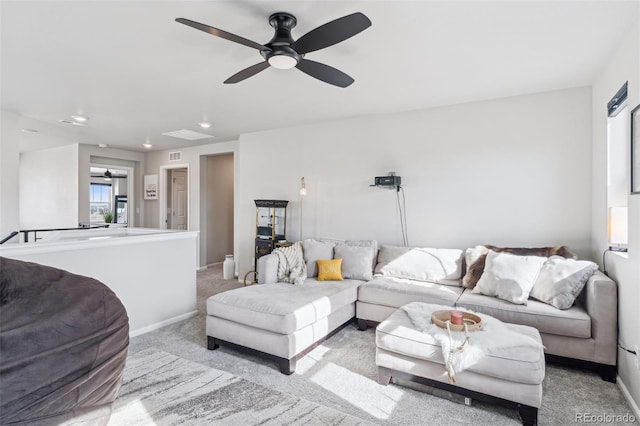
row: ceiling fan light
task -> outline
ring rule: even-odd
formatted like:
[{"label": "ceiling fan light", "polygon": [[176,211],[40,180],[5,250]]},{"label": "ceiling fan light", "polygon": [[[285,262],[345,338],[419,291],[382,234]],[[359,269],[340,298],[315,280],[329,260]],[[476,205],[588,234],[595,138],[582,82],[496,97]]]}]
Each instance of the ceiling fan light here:
[{"label": "ceiling fan light", "polygon": [[297,65],[297,60],[293,57],[286,55],[282,54],[280,55],[274,55],[268,58],[268,62],[271,66],[277,69],[291,69]]}]

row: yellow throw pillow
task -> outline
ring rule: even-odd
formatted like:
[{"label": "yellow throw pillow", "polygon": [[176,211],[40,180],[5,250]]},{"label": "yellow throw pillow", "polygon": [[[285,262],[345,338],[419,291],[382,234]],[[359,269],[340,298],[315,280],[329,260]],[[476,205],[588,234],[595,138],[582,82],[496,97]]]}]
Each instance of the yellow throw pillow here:
[{"label": "yellow throw pillow", "polygon": [[338,258],[339,259],[325,260],[317,260],[318,272],[318,281],[342,281],[341,269],[342,259]]}]

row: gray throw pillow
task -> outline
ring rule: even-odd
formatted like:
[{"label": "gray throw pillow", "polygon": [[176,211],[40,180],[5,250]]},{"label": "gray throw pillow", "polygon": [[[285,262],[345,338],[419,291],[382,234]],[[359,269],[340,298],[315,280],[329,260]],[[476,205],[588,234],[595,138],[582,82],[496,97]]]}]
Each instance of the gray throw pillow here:
[{"label": "gray throw pillow", "polygon": [[530,296],[538,300],[551,305],[559,309],[568,309],[573,305],[575,300],[582,290],[588,280],[599,267],[593,262],[589,261],[569,259],[559,256],[551,256],[543,265],[536,281],[531,291]]},{"label": "gray throw pillow", "polygon": [[317,260],[326,260],[333,259],[333,252],[335,244],[334,242],[325,242],[312,239],[306,239],[302,243],[305,261],[307,265],[307,277],[317,277],[318,273]]},{"label": "gray throw pillow", "polygon": [[365,246],[356,246],[341,244],[334,247],[334,259],[342,258],[342,277],[345,278],[367,281],[373,279],[372,263],[374,258],[374,248]]}]

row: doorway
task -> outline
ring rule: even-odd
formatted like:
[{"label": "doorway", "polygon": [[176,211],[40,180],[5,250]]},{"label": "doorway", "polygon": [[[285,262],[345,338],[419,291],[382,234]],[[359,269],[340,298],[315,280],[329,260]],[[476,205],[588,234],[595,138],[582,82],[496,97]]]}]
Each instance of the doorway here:
[{"label": "doorway", "polygon": [[134,168],[122,165],[90,163],[89,210],[89,226],[113,223],[111,226],[129,226],[132,222],[132,213],[134,196]]},{"label": "doorway", "polygon": [[201,224],[200,228],[202,241],[201,250],[201,265],[210,265],[224,261],[226,255],[234,253],[234,154],[230,153],[201,156],[201,185],[200,189],[201,199]]},{"label": "doorway", "polygon": [[167,171],[168,175],[167,196],[167,204],[166,208],[167,214],[166,221],[167,229],[182,230],[188,230],[188,170],[185,168],[178,169],[172,169]]}]

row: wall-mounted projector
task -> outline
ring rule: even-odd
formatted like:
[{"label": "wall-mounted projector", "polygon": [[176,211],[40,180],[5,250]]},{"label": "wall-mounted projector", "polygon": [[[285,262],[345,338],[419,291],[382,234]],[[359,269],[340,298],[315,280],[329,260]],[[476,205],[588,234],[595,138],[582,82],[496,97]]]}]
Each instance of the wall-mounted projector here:
[{"label": "wall-mounted projector", "polygon": [[401,176],[390,175],[388,176],[374,177],[374,186],[379,187],[396,188],[401,185]]}]

